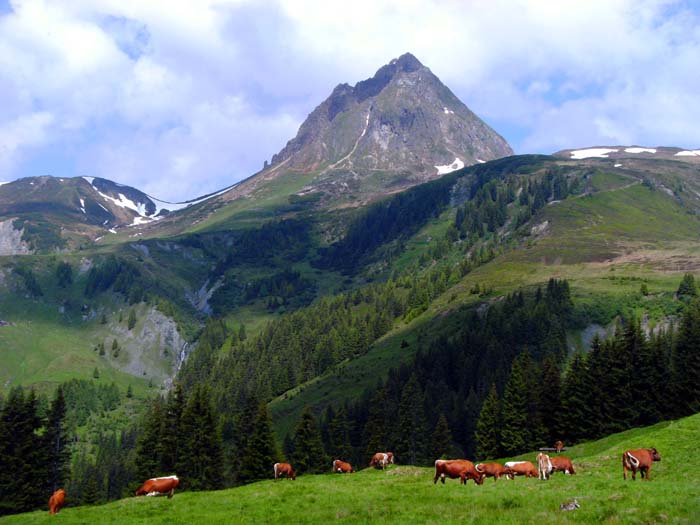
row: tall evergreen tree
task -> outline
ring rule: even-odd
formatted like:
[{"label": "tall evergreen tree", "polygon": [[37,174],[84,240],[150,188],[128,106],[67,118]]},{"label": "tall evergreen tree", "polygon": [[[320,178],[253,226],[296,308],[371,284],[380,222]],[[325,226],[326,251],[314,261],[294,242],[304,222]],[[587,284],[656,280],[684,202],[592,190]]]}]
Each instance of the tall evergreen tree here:
[{"label": "tall evergreen tree", "polygon": [[306,407],[295,429],[293,440],[294,454],[292,460],[295,470],[299,473],[321,473],[328,469],[328,461],[325,454],[318,425],[310,407]]},{"label": "tall evergreen tree", "polygon": [[561,371],[555,358],[550,355],[542,362],[541,373],[537,381],[537,385],[539,389],[539,408],[540,416],[543,426],[546,430],[546,441],[550,445],[561,437],[562,429],[560,428],[561,408]]},{"label": "tall evergreen tree", "polygon": [[179,461],[179,453],[181,430],[181,421],[185,406],[185,399],[182,387],[179,383],[169,393],[165,403],[163,417],[163,422],[158,442],[155,444],[160,461],[160,472],[165,473],[174,473]]},{"label": "tall evergreen tree", "polygon": [[432,459],[446,458],[452,446],[452,435],[446,418],[444,414],[441,414],[432,435],[430,443],[430,455]]},{"label": "tall evergreen tree", "polygon": [[351,458],[353,453],[352,449],[350,431],[350,423],[348,419],[347,409],[343,407],[336,412],[328,424],[328,452],[332,459],[339,459],[347,461]]},{"label": "tall evergreen tree", "polygon": [[677,341],[673,358],[673,385],[677,409],[677,415],[684,416],[700,411],[700,300],[695,299],[689,304],[684,314],[679,327]]},{"label": "tall evergreen tree", "polygon": [[158,396],[153,402],[150,409],[145,414],[143,420],[143,430],[137,444],[136,458],[137,471],[140,479],[147,479],[161,475],[170,475],[161,471],[162,459],[162,450],[154,445],[158,443],[163,433],[164,419],[163,399]]},{"label": "tall evergreen tree", "polygon": [[66,406],[63,391],[60,386],[56,391],[48,413],[46,427],[43,437],[47,458],[46,489],[50,494],[62,487],[67,480],[70,458],[69,444],[66,427]]},{"label": "tall evergreen tree", "polygon": [[178,460],[177,471],[182,477],[184,487],[194,490],[214,490],[222,487],[222,467],[223,461],[222,444],[219,426],[211,403],[209,389],[203,385],[198,385],[193,390],[184,409],[181,420],[181,443],[178,450]]},{"label": "tall evergreen tree", "polygon": [[241,456],[239,479],[246,482],[269,478],[272,472],[273,465],[280,460],[280,455],[275,438],[270,415],[265,402],[258,405],[257,413],[252,426],[252,431],[246,443]]},{"label": "tall evergreen tree", "polygon": [[501,404],[496,387],[492,385],[488,395],[482,406],[476,428],[475,439],[476,437],[476,456],[480,459],[494,458],[498,457],[502,454],[501,441]]},{"label": "tall evergreen tree", "polygon": [[42,423],[37,411],[38,406],[37,397],[32,389],[26,396],[18,386],[10,392],[0,417],[0,514],[5,514],[28,511],[44,505],[44,486],[40,481],[45,475],[46,449],[42,445],[39,433]]},{"label": "tall evergreen tree", "polygon": [[428,431],[428,427],[424,404],[424,396],[417,378],[416,374],[412,374],[404,387],[401,395],[398,413],[398,422],[399,434],[395,449],[398,458],[404,463],[412,465],[422,464],[426,462],[427,450],[426,440]]},{"label": "tall evergreen tree", "polygon": [[[569,442],[575,442],[580,439],[590,437],[592,433],[593,420],[600,419],[597,414],[592,413],[589,402],[593,384],[590,380],[585,354],[576,353],[572,359],[565,377],[562,389],[562,423],[565,439]],[[596,339],[593,348],[600,347],[600,341]]]},{"label": "tall evergreen tree", "polygon": [[536,407],[533,403],[532,397],[535,393],[532,388],[531,378],[535,377],[531,360],[528,352],[524,352],[513,361],[510,376],[505,389],[501,406],[502,421],[501,438],[501,443],[505,454],[519,454],[537,445],[536,439],[541,432],[541,422],[536,420]]}]

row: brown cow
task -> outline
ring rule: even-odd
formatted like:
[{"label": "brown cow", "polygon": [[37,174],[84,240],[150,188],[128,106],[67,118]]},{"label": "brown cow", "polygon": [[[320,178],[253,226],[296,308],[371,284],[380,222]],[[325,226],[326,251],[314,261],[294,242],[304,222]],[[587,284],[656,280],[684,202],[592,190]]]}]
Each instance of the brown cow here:
[{"label": "brown cow", "polygon": [[531,462],[527,461],[513,461],[505,463],[506,472],[506,476],[508,479],[512,479],[516,476],[524,475],[526,478],[538,476],[538,471]]},{"label": "brown cow", "polygon": [[65,503],[65,490],[59,489],[53,493],[48,502],[49,508],[49,514],[53,515],[57,514],[64,505]]},{"label": "brown cow", "polygon": [[502,476],[506,474],[506,468],[502,465],[498,463],[480,463],[475,465],[475,469],[479,472],[482,473],[484,478],[491,477],[496,481]]},{"label": "brown cow", "polygon": [[661,457],[655,448],[647,448],[645,449],[639,449],[629,450],[623,453],[622,457],[623,471],[623,479],[627,480],[627,471],[629,468],[632,472],[632,479],[635,480],[637,470],[639,470],[643,479],[649,480],[650,473],[653,462],[657,461],[661,461]]},{"label": "brown cow", "polygon": [[354,470],[351,464],[337,459],[333,461],[333,469],[332,467],[333,472],[342,473],[353,473]]},{"label": "brown cow", "polygon": [[[389,453],[378,452],[373,455],[369,464],[369,467],[374,467],[378,469],[385,469],[390,462],[390,458]],[[393,462],[393,453],[391,459]]]},{"label": "brown cow", "polygon": [[144,495],[149,496],[159,496],[167,494],[168,498],[171,498],[174,494],[175,489],[179,486],[179,480],[177,476],[173,475],[174,476],[152,478],[143,483],[143,485],[136,491],[135,496],[140,496]]},{"label": "brown cow", "polygon": [[275,463],[273,467],[275,479],[276,480],[283,476],[287,476],[291,480],[295,480],[296,474],[292,467],[289,463]]},{"label": "brown cow", "polygon": [[562,451],[564,447],[564,443],[560,440],[559,440],[555,442],[554,447],[556,453],[558,454]]},{"label": "brown cow", "polygon": [[552,457],[551,456],[550,461],[552,469],[552,472],[558,472],[556,471],[564,472],[565,476],[567,474],[575,475],[576,473],[570,458],[562,456]]},{"label": "brown cow", "polygon": [[455,460],[441,460],[439,459],[435,461],[435,470],[434,485],[440,477],[443,484],[445,483],[445,477],[452,479],[460,478],[460,484],[466,484],[469,479],[473,479],[476,484],[481,485],[483,482],[484,474],[476,470],[473,463],[468,460],[459,459]]}]

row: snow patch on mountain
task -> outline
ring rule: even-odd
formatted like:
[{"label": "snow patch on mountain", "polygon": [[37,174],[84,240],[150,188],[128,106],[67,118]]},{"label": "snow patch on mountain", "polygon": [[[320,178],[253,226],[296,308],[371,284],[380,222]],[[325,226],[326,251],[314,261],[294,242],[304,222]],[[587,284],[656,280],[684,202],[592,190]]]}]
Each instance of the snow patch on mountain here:
[{"label": "snow patch on mountain", "polygon": [[457,156],[451,164],[447,165],[438,166],[434,166],[437,170],[437,174],[440,175],[447,174],[454,171],[464,168],[464,162],[460,159]]},{"label": "snow patch on mountain", "polygon": [[675,154],[675,156],[700,156],[700,150],[683,150],[685,151],[680,151]]},{"label": "snow patch on mountain", "polygon": [[85,202],[83,198],[79,198],[80,202],[80,208],[83,214],[86,214],[85,206]]},{"label": "snow patch on mountain", "polygon": [[576,160],[580,160],[588,158],[608,158],[608,154],[619,151],[617,149],[603,148],[587,148],[589,149],[575,150],[571,152],[571,159]]}]

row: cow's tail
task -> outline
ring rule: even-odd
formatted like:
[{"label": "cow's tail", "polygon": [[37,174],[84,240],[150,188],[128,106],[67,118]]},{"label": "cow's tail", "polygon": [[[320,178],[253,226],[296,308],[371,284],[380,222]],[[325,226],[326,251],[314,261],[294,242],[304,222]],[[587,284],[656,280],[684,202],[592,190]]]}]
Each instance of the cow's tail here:
[{"label": "cow's tail", "polygon": [[628,463],[630,467],[635,469],[639,467],[639,460],[635,457],[629,452],[626,452],[626,456]]}]

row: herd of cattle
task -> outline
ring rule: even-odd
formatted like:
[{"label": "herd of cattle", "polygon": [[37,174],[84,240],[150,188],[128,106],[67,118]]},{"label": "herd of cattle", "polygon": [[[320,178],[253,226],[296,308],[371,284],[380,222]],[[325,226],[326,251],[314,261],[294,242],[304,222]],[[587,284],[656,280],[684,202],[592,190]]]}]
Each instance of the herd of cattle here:
[{"label": "herd of cattle", "polygon": [[[529,461],[511,461],[504,464],[496,463],[474,463],[466,459],[445,460],[439,459],[435,461],[435,474],[433,480],[434,484],[440,479],[444,485],[445,478],[460,479],[460,484],[466,484],[469,479],[473,480],[479,486],[486,478],[493,477],[496,482],[501,476],[513,480],[516,476],[537,477],[542,480],[547,480],[553,472],[559,472],[571,475],[577,474],[569,458],[562,456],[550,456],[540,452],[536,458],[537,468]],[[628,469],[632,474],[635,481],[637,470],[648,482],[653,462],[662,460],[656,448],[626,450],[622,455],[623,479],[627,479]],[[159,496],[166,495],[170,499],[179,485],[178,476],[150,478],[136,491],[135,496]],[[370,459],[369,468],[385,469],[388,465],[396,463],[393,452],[378,452]],[[292,481],[297,477],[291,463],[275,463],[273,467],[274,480],[285,477]],[[49,514],[56,514],[65,505],[65,490],[59,489],[49,499]],[[332,462],[332,473],[354,473],[353,465],[337,459]],[[558,453],[563,450],[563,443],[559,441],[555,444],[554,451]]]}]

